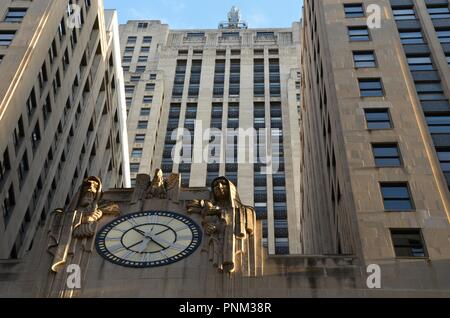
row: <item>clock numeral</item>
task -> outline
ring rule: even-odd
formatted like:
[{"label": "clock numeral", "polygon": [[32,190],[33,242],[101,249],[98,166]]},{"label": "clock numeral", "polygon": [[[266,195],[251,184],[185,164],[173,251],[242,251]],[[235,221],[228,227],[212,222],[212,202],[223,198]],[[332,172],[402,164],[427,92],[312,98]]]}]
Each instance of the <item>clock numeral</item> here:
[{"label": "clock numeral", "polygon": [[149,215],[147,216],[148,222],[148,223],[153,224],[157,224],[158,222],[159,216],[155,214],[151,214],[153,215]]},{"label": "clock numeral", "polygon": [[135,218],[131,218],[127,220],[132,226],[132,227],[136,227],[140,225],[141,224],[138,224]]},{"label": "clock numeral", "polygon": [[186,250],[186,246],[182,245],[183,244],[173,243],[174,244],[170,245],[170,248],[174,249],[178,252],[180,252],[184,250],[185,248]]},{"label": "clock numeral", "polygon": [[190,228],[184,224],[177,224],[176,226],[172,227],[173,230],[177,232],[182,231]]},{"label": "clock numeral", "polygon": [[179,235],[181,236],[177,236],[177,241],[191,241],[192,239],[192,235]]},{"label": "clock numeral", "polygon": [[121,258],[128,260],[132,260],[137,254],[137,253],[133,251],[129,251]]},{"label": "clock numeral", "polygon": [[127,249],[121,244],[116,244],[111,246],[107,249],[112,253],[117,253],[121,251]]}]

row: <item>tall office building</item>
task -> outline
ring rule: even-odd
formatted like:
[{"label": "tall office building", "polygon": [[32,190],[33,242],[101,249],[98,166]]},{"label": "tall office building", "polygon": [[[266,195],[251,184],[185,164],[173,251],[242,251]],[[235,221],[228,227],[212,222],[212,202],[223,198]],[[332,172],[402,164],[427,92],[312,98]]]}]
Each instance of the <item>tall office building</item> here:
[{"label": "tall office building", "polygon": [[[268,29],[249,29],[246,23],[240,20],[239,11],[234,7],[229,15],[229,20],[220,24],[218,29],[198,30],[170,30],[169,26],[156,21],[131,21],[120,27],[128,118],[131,176],[133,185],[138,173],[151,174],[159,167],[166,173],[180,172],[183,187],[209,187],[213,179],[219,176],[226,176],[238,186],[242,201],[255,206],[259,219],[263,220],[264,240],[270,254],[297,254],[301,252],[299,242],[300,179],[298,161],[300,154],[298,111],[300,100],[299,64],[300,60],[300,23],[293,23],[292,28]],[[179,153],[174,129],[183,128],[189,137],[180,139],[184,145]],[[253,148],[248,141],[254,128],[259,132],[257,142]],[[266,162],[266,152],[273,154],[274,162]],[[237,128],[245,130],[247,134],[233,135]],[[218,143],[217,148],[209,145],[210,138]],[[203,138],[208,129],[215,129],[213,133]],[[264,173],[267,167],[273,167],[273,173]],[[263,133],[263,128],[271,128],[275,131]],[[182,160],[175,160],[180,152]],[[249,160],[257,155],[257,160]]]},{"label": "tall office building", "polygon": [[67,205],[84,178],[91,175],[102,176],[104,188],[129,186],[129,179],[125,103],[119,46],[117,14],[113,12],[104,13],[102,0],[73,1],[13,1],[7,0],[0,3],[0,71],[2,78],[0,85],[0,202],[2,213],[0,219],[0,259],[17,258],[22,256],[31,248],[37,227],[53,209]]},{"label": "tall office building", "polygon": [[450,14],[448,1],[400,0],[363,1],[335,0],[307,1],[304,6],[302,64],[303,83],[302,99],[302,201],[301,216],[302,242],[305,253],[324,254],[354,254],[364,262],[402,266],[416,266],[416,277],[430,277],[430,260],[438,273],[450,254],[449,236],[450,198],[449,188],[450,106],[450,73],[449,69],[450,41]]}]

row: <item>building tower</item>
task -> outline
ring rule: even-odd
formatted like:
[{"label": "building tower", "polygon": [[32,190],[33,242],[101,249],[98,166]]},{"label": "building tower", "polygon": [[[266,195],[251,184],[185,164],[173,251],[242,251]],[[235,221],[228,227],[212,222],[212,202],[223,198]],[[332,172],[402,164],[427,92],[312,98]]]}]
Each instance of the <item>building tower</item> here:
[{"label": "building tower", "polygon": [[118,29],[117,15],[113,12],[104,13],[102,0],[82,1],[75,5],[75,1],[15,1],[5,0],[0,5],[0,69],[2,76],[0,87],[0,201],[2,213],[0,220],[0,259],[21,257],[32,245],[35,231],[39,224],[54,209],[66,205],[86,176],[95,175],[102,176],[105,188],[129,186],[129,176],[123,84],[118,47]]},{"label": "building tower", "polygon": [[450,210],[449,175],[450,76],[448,58],[450,50],[449,41],[450,15],[448,1],[401,0],[363,1],[305,1],[303,27],[302,70],[304,78],[302,88],[302,201],[301,218],[302,240],[305,253],[324,254],[356,254],[363,262],[403,266],[414,261],[420,271],[419,276],[428,273],[426,259],[436,263],[450,256],[450,247],[448,243]]},{"label": "building tower", "polygon": [[[264,220],[266,246],[271,254],[300,254],[299,238],[300,180],[298,160],[300,154],[299,141],[298,105],[300,101],[299,79],[300,23],[293,23],[292,28],[276,29],[249,29],[240,19],[239,11],[234,7],[229,15],[229,22],[220,24],[219,29],[197,30],[173,30],[158,21],[131,21],[120,27],[128,116],[131,178],[134,183],[138,173],[153,174],[154,170],[161,167],[165,173],[180,172],[184,187],[209,187],[212,180],[220,175],[224,175],[237,184],[243,201],[256,206],[259,218]],[[273,128],[281,130],[268,138],[259,137],[260,149],[268,150],[281,160],[276,163],[280,169],[273,174],[263,174],[266,163],[239,160],[245,155],[249,158],[252,147],[232,142],[239,137],[224,138],[238,128],[251,132],[255,129]],[[178,128],[183,128],[193,137],[183,145],[183,158],[187,155],[193,161],[174,162],[173,149],[177,149],[173,133]],[[201,157],[204,150],[208,151],[208,139],[202,140],[203,133],[212,128],[222,137],[216,150],[211,150],[210,156],[222,159],[215,162]],[[264,144],[265,139],[277,141]]]}]

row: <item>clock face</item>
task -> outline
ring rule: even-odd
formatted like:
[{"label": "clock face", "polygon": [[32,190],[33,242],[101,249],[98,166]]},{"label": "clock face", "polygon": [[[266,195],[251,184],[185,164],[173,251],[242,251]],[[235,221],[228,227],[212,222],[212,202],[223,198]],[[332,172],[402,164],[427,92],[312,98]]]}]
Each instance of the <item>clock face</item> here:
[{"label": "clock face", "polygon": [[96,242],[96,247],[99,254],[107,260],[116,264],[127,267],[135,267],[140,268],[161,266],[170,264],[178,261],[190,255],[197,249],[201,242],[201,231],[198,225],[194,221],[187,217],[173,212],[157,211],[150,211],[146,212],[140,212],[123,216],[115,220],[103,227],[97,235]]}]

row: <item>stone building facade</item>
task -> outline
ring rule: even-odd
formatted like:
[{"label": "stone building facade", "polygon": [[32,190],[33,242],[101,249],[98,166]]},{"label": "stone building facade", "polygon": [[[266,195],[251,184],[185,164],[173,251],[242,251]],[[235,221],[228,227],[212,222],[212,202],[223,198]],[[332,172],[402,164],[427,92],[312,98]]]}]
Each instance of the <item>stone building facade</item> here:
[{"label": "stone building facade", "polygon": [[103,177],[105,188],[129,186],[129,170],[126,131],[126,115],[119,45],[118,22],[116,12],[104,12],[102,1],[2,1],[0,5],[0,71],[2,75],[0,86],[0,204],[2,213],[0,217],[0,259],[20,258],[32,247],[37,228],[54,208],[63,206],[69,202],[81,180],[92,174]]},{"label": "stone building facade", "polygon": [[305,253],[354,254],[365,264],[385,264],[392,267],[415,266],[422,269],[424,275],[447,266],[450,253],[448,170],[446,159],[448,155],[449,96],[448,31],[449,24],[448,1],[343,1],[325,0],[321,1],[305,1],[302,38],[302,124],[301,137],[302,151],[301,170],[302,178],[301,239]]},{"label": "stone building facade", "polygon": [[[158,21],[131,21],[120,26],[121,42],[128,113],[128,127],[130,150],[131,180],[134,185],[138,173],[151,174],[157,168],[162,168],[165,173],[181,172],[183,187],[207,187],[218,176],[227,176],[238,185],[243,201],[256,207],[258,218],[264,221],[264,241],[270,254],[299,254],[301,250],[298,239],[299,235],[300,181],[298,161],[300,154],[298,111],[299,99],[300,23],[293,23],[292,28],[278,29],[248,29],[244,23],[234,28],[222,24],[219,29],[199,30],[173,30]],[[232,143],[231,131],[238,128],[243,130],[278,129],[280,133],[269,134],[264,145],[261,136],[255,146],[263,144],[263,152],[270,150],[280,158],[273,175],[260,172],[267,166],[266,161],[248,159],[257,151],[247,143]],[[173,153],[176,142],[171,133],[178,128],[184,128],[192,134],[187,146],[183,140],[183,151],[192,153],[192,161],[174,162]],[[221,159],[216,162],[209,161],[203,154],[208,148],[209,137],[202,139],[210,128],[216,129],[222,138],[216,154]]]}]

